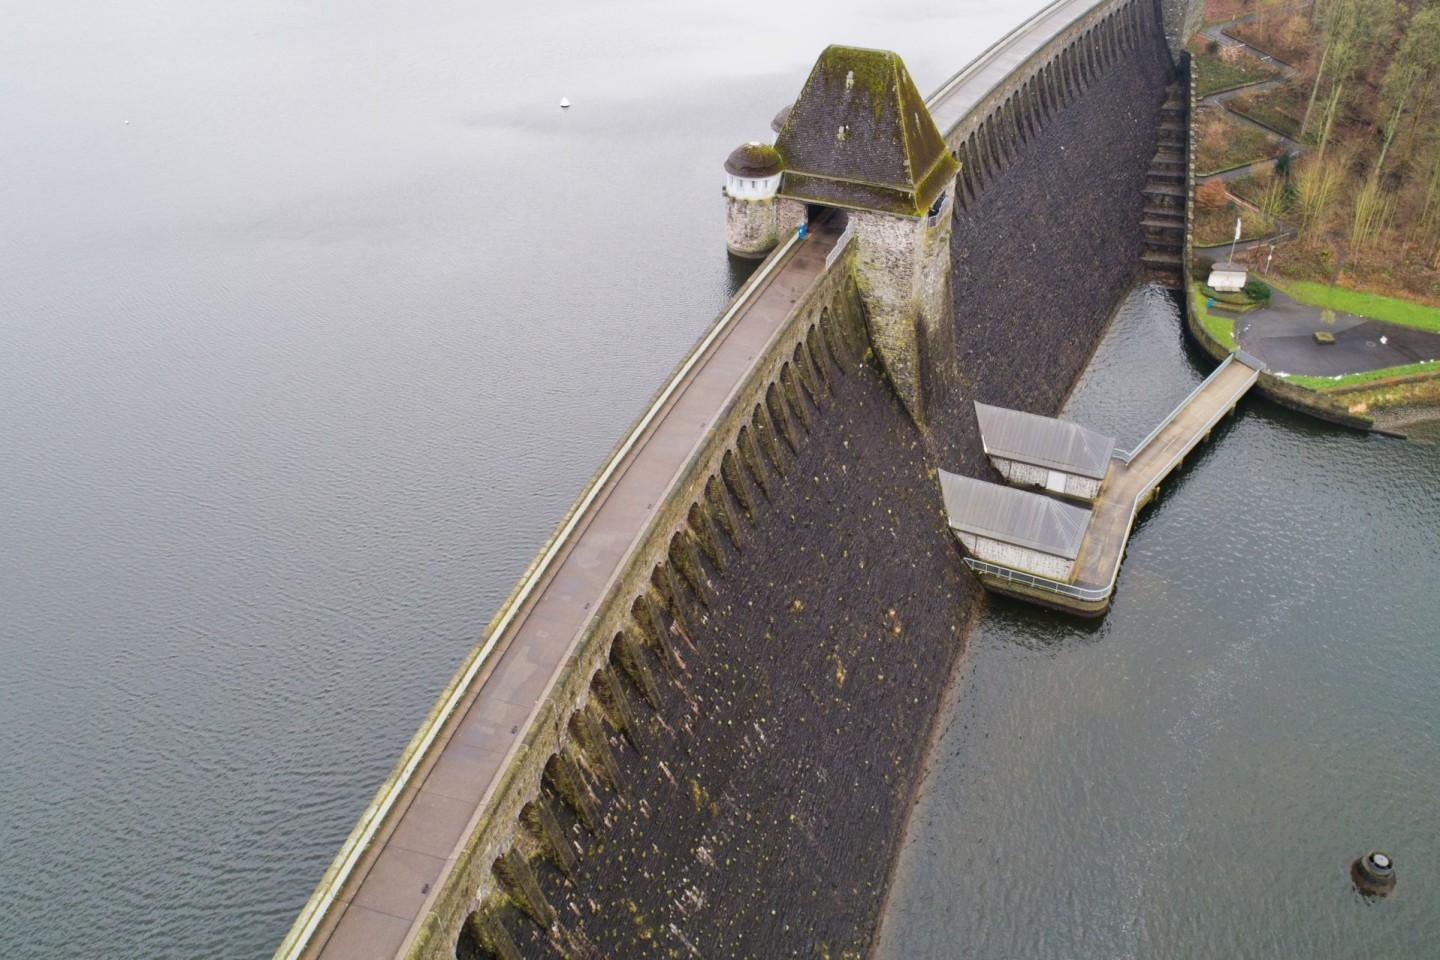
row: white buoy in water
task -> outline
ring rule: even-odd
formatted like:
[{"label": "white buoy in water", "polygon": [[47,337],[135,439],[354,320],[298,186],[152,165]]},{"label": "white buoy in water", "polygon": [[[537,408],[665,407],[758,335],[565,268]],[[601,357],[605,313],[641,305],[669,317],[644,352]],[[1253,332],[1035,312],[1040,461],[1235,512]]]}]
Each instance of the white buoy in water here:
[{"label": "white buoy in water", "polygon": [[560,101],[560,107],[563,109],[567,109],[571,106],[570,102],[567,97],[562,97]]}]

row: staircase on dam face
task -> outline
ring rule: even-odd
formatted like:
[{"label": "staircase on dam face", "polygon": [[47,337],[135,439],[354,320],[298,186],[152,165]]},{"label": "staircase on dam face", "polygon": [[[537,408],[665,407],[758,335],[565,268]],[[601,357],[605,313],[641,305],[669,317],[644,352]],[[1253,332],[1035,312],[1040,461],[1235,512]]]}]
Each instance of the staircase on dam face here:
[{"label": "staircase on dam face", "polygon": [[1145,204],[1142,228],[1145,244],[1142,259],[1147,278],[1175,289],[1183,287],[1183,261],[1187,192],[1187,160],[1188,142],[1187,105],[1183,87],[1171,86],[1168,99],[1161,109],[1157,152],[1152,160],[1144,190]]}]

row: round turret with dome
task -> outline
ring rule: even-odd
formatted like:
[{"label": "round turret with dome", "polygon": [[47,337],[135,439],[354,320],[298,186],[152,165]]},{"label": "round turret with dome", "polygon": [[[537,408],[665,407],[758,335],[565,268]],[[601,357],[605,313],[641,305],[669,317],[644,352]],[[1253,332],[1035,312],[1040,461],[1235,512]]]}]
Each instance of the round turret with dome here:
[{"label": "round turret with dome", "polygon": [[778,198],[785,167],[782,157],[772,145],[756,141],[751,141],[735,149],[725,161],[726,183],[724,190],[727,208],[727,248],[736,255],[753,258],[762,257],[778,244],[782,234],[794,229],[803,217],[803,206]]},{"label": "round turret with dome", "polygon": [[726,194],[736,199],[753,200],[771,199],[778,192],[784,168],[783,160],[773,146],[757,141],[751,141],[736,148],[727,159],[724,166],[727,175]]}]

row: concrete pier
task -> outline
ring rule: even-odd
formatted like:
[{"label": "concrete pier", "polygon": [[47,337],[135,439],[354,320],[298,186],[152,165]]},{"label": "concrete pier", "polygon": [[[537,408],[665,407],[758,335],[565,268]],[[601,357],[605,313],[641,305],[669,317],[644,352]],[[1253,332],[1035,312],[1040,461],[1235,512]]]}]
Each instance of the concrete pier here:
[{"label": "concrete pier", "polygon": [[[1152,500],[1161,484],[1234,408],[1255,383],[1264,365],[1244,353],[1232,354],[1131,452],[1114,452],[1097,498],[1070,577],[1063,581],[969,556],[966,562],[989,590],[1063,611],[1096,617],[1108,609],[1128,540],[1139,510]],[[952,527],[960,519],[951,515]]]}]

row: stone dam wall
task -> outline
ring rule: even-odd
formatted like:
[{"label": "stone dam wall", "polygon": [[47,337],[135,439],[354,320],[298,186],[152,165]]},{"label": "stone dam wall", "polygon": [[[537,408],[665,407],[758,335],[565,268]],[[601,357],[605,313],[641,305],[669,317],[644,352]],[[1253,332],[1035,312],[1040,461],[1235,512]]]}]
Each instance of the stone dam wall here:
[{"label": "stone dam wall", "polygon": [[1059,64],[1054,73],[1041,73],[1035,124],[1021,121],[1027,138],[989,136],[1001,149],[983,147],[988,131],[980,124],[969,173],[962,171],[951,244],[957,374],[936,413],[931,439],[939,465],[953,472],[990,478],[973,413],[972,401],[1053,415],[1088,361],[1114,304],[1135,279],[1145,241],[1140,226],[1146,202],[1143,190],[1150,161],[1158,147],[1157,116],[1175,75],[1154,9],[1143,3],[1135,5],[1144,18],[1133,45],[1097,68]]},{"label": "stone dam wall", "polygon": [[980,447],[971,400],[1053,414],[1083,369],[1118,297],[1137,276],[1145,173],[1156,146],[1156,119],[1173,73],[1158,4],[1138,3],[1139,19],[1114,32],[1110,50],[1086,50],[1047,74],[1011,110],[1012,134],[981,133],[955,206],[951,238],[954,355],[926,430],[916,427],[875,361],[846,256],[797,310],[795,354],[785,348],[727,430],[712,472],[699,469],[673,520],[592,642],[556,710],[553,735],[535,755],[532,786],[516,793],[514,828],[475,851],[463,929],[438,928],[414,955],[477,957],[861,957],[869,950],[930,730],[982,591],[965,570],[944,519],[935,466],[995,480]]},{"label": "stone dam wall", "polygon": [[853,294],[818,352],[817,395],[804,394],[791,441],[764,445],[725,479],[724,506],[736,519],[736,536],[719,539],[717,556],[700,557],[694,575],[660,591],[653,628],[631,654],[640,662],[615,669],[636,736],[612,737],[613,772],[593,782],[592,813],[577,810],[548,783],[542,800],[576,849],[571,863],[536,860],[535,885],[557,920],[542,927],[513,899],[474,934],[473,946],[497,951],[494,926],[503,927],[518,957],[854,956],[874,926],[918,759],[976,591],[956,559],[922,438],[880,372],[863,358],[866,347]]},{"label": "stone dam wall", "polygon": [[[923,271],[911,274],[928,295],[912,365],[923,384],[922,415],[914,419],[875,351],[904,316],[868,317],[860,284],[877,278],[861,258],[868,232],[835,252],[742,371],[667,490],[647,512],[600,593],[579,596],[548,567],[635,441],[652,429],[653,406],[592,483],[451,684],[307,905],[277,957],[352,956],[364,933],[338,937],[340,905],[359,904],[356,923],[405,924],[399,953],[372,943],[366,956],[531,958],[864,956],[872,941],[932,725],[983,592],[966,570],[945,520],[936,468],[997,480],[980,447],[972,400],[1052,414],[1085,366],[1118,297],[1139,273],[1146,173],[1158,142],[1158,115],[1175,76],[1167,39],[1179,7],[1156,0],[1061,1],[1000,45],[1020,62],[1002,70],[988,54],[945,86],[930,107],[948,97],[947,143],[963,168],[935,223],[924,221]],[[440,881],[398,887],[414,901],[411,921],[360,894],[396,838],[392,872],[430,821],[416,783],[439,766],[429,745],[449,738],[497,668],[489,649],[504,653],[526,695],[502,712],[510,733],[480,796],[464,805],[459,844],[446,840]],[[564,601],[585,604],[558,663],[533,668],[504,625],[533,609],[535,586],[551,576]],[[761,278],[809,254],[790,241],[755,276]],[[697,358],[727,323],[723,316],[691,354]],[[419,809],[403,826],[387,810]]]},{"label": "stone dam wall", "polygon": [[[725,594],[730,557],[741,550],[770,498],[777,495],[788,463],[842,377],[859,369],[866,348],[847,257],[842,254],[798,302],[715,423],[678,484],[678,493],[659,505],[627,567],[614,582],[526,730],[523,747],[511,762],[455,866],[456,879],[447,885],[408,956],[446,957],[459,955],[532,956],[643,956],[590,929],[575,916],[579,903],[603,904],[607,922],[631,915],[626,902],[608,898],[603,885],[584,872],[615,861],[611,831],[620,825],[638,827],[655,807],[667,817],[681,812],[670,796],[645,799],[646,780],[683,766],[684,746],[668,739],[692,725],[668,696],[690,688],[699,659],[693,637],[703,635],[711,607]],[[709,699],[706,716],[719,717],[720,698]]]}]

